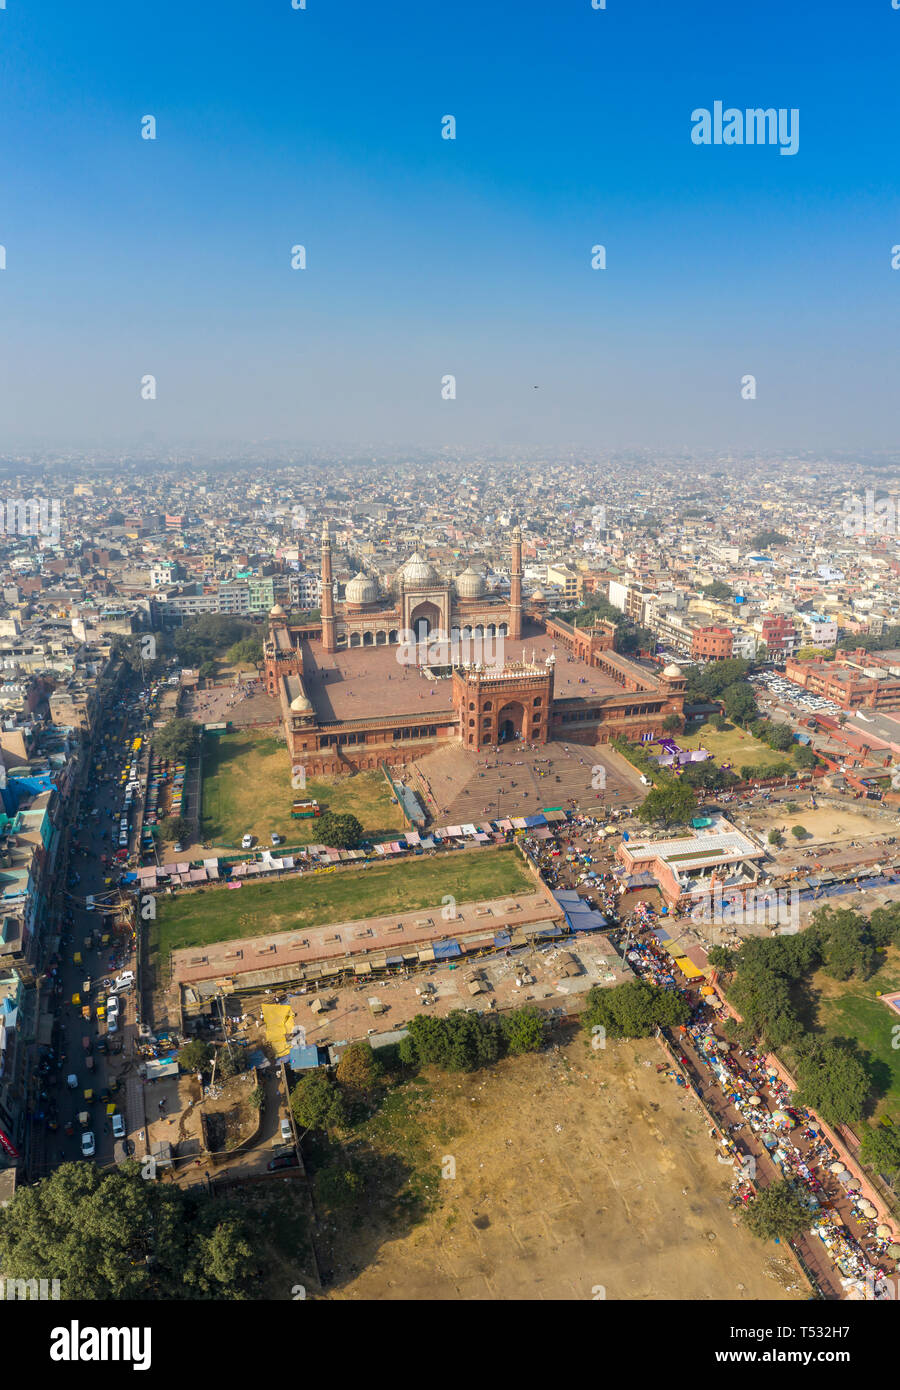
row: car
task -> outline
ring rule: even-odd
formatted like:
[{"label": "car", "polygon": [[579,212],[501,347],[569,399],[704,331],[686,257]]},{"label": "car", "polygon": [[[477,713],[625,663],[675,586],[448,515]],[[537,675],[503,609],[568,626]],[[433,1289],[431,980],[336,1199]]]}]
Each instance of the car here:
[{"label": "car", "polygon": [[282,843],[283,837],[275,832],[270,832],[270,839],[272,846],[277,846]]},{"label": "car", "polygon": [[179,841],[174,844],[173,848],[175,853],[180,853],[184,851],[184,846],[182,842]]},{"label": "car", "polygon": [[109,1014],[107,1021],[107,1033],[111,1035],[116,1033],[118,1030],[118,1017],[114,1014]]},{"label": "car", "polygon": [[115,988],[119,991],[135,984],[136,980],[134,972],[130,971],[123,971],[118,974],[115,979]]},{"label": "car", "polygon": [[124,1116],[117,1112],[112,1117],[112,1132],[115,1139],[120,1139],[124,1138],[126,1131]]},{"label": "car", "polygon": [[242,838],[241,845],[242,849],[248,849],[252,847],[254,837],[250,833],[245,833]]},{"label": "car", "polygon": [[125,848],[128,844],[128,838],[127,834],[123,833],[119,835],[118,843],[120,848]]},{"label": "car", "polygon": [[273,1158],[267,1165],[267,1170],[270,1172],[299,1166],[299,1160],[296,1153],[290,1153]]},{"label": "car", "polygon": [[83,1157],[89,1158],[94,1156],[95,1152],[95,1140],[94,1133],[89,1130],[83,1132],[81,1136],[81,1149]]},{"label": "car", "polygon": [[283,1117],[280,1122],[280,1133],[282,1141],[286,1143],[293,1143],[293,1137],[289,1118]]},{"label": "car", "polygon": [[116,994],[111,994],[107,1003],[107,1016],[109,1021],[118,1017],[119,1011],[119,1001]]}]

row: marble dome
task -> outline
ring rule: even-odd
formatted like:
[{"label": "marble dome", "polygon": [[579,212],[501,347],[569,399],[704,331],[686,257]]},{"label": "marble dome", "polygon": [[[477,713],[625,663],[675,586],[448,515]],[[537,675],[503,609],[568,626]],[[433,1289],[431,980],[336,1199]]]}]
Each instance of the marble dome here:
[{"label": "marble dome", "polygon": [[398,576],[406,585],[427,584],[438,581],[439,576],[433,567],[416,551],[406,562],[399,572]]},{"label": "marble dome", "polygon": [[364,573],[360,572],[352,578],[346,586],[345,597],[347,602],[364,604],[376,602],[378,598],[378,588],[374,581]]},{"label": "marble dome", "polygon": [[455,580],[456,591],[460,598],[472,599],[480,597],[485,593],[485,582],[483,576],[471,567],[467,567]]}]

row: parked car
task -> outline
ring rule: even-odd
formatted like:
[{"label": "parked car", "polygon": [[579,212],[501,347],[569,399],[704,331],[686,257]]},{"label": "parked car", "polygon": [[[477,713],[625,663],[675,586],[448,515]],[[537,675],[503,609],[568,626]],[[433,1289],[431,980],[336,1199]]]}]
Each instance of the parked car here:
[{"label": "parked car", "polygon": [[134,972],[130,971],[122,971],[115,978],[115,988],[120,991],[134,985],[136,978]]},{"label": "parked car", "polygon": [[94,1133],[89,1130],[83,1132],[81,1136],[81,1147],[82,1155],[87,1158],[93,1157],[95,1153],[95,1140]]},{"label": "parked car", "polygon": [[117,1018],[119,1013],[119,1001],[117,995],[111,994],[108,999],[107,1004],[107,1017],[110,1022],[115,1018]]},{"label": "parked car", "polygon": [[286,1143],[293,1143],[293,1138],[291,1126],[289,1118],[283,1117],[280,1122],[280,1133],[282,1141]]},{"label": "parked car", "polygon": [[111,1035],[118,1031],[118,1019],[116,1015],[109,1015],[107,1022],[107,1033]]},{"label": "parked car", "polygon": [[244,849],[248,849],[252,847],[253,841],[253,835],[247,833],[242,836],[241,847]]},{"label": "parked car", "polygon": [[272,846],[279,846],[283,841],[283,837],[275,832],[270,832],[270,838]]},{"label": "parked car", "polygon": [[112,1132],[115,1139],[120,1139],[124,1138],[126,1132],[124,1116],[117,1111],[112,1117]]},{"label": "parked car", "polygon": [[267,1170],[271,1172],[283,1169],[299,1166],[299,1161],[298,1157],[295,1153],[291,1153],[274,1158],[270,1160],[267,1166]]}]

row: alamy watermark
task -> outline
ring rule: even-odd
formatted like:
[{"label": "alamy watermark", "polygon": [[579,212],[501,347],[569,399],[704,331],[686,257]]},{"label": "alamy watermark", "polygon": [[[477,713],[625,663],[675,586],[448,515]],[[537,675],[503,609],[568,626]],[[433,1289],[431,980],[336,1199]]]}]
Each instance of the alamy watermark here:
[{"label": "alamy watermark", "polygon": [[722,101],[715,101],[711,111],[707,108],[696,108],[691,114],[691,140],[696,145],[778,145],[780,155],[795,155],[799,148],[799,108],[750,108],[743,110],[736,108],[724,108]]},{"label": "alamy watermark", "polygon": [[451,634],[438,630],[421,636],[411,629],[405,629],[400,632],[396,653],[397,664],[432,668],[470,666],[479,666],[500,671],[504,665],[504,635],[453,630]]},{"label": "alamy watermark", "polygon": [[54,544],[59,544],[60,534],[61,508],[59,499],[8,499],[4,507],[0,498],[0,531],[8,536],[49,538]]},{"label": "alamy watermark", "polygon": [[757,926],[780,929],[783,934],[795,934],[799,929],[799,915],[800,895],[798,889],[749,889],[745,892],[723,890],[719,885],[690,911],[692,920],[697,923],[742,926]]},{"label": "alamy watermark", "polygon": [[892,496],[877,497],[873,488],[866,488],[863,497],[855,496],[845,499],[842,518],[842,529],[845,536],[898,536],[900,532],[900,501]]}]

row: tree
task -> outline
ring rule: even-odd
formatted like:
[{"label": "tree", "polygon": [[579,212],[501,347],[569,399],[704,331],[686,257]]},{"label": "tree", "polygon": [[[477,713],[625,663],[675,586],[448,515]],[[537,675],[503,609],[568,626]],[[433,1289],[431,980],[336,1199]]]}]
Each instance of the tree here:
[{"label": "tree", "polygon": [[318,1171],[315,1176],[315,1194],[319,1207],[345,1211],[357,1205],[363,1193],[364,1185],[361,1174],[352,1166],[347,1168],[336,1165],[331,1165]]},{"label": "tree", "polygon": [[249,1055],[246,1047],[239,1044],[233,1044],[219,1048],[217,1071],[222,1080],[228,1080],[246,1071],[249,1066]]},{"label": "tree", "polygon": [[828,1124],[847,1124],[860,1120],[868,1096],[870,1085],[866,1070],[856,1051],[856,1043],[843,1040],[828,1040],[817,1037],[805,1038],[798,1048],[798,1062],[795,1073],[798,1081],[795,1103],[816,1110]]},{"label": "tree", "polygon": [[261,638],[255,635],[241,639],[227,650],[227,658],[232,665],[251,665],[258,666],[263,660],[263,647]]},{"label": "tree", "polygon": [[349,1091],[362,1095],[370,1093],[377,1084],[380,1074],[380,1068],[370,1044],[366,1042],[354,1042],[344,1051],[336,1068],[336,1078],[340,1085]]},{"label": "tree", "polygon": [[811,769],[817,764],[817,757],[813,750],[808,746],[799,743],[794,750],[794,758],[798,767],[802,769]]},{"label": "tree", "polygon": [[325,812],[318,820],[317,832],[320,842],[330,847],[348,849],[354,848],[363,837],[363,827],[356,817],[348,813]]},{"label": "tree", "polygon": [[793,734],[789,726],[779,723],[769,722],[765,738],[770,747],[779,751],[786,751],[794,746]]},{"label": "tree", "polygon": [[786,544],[790,538],[776,531],[768,530],[760,533],[750,542],[752,549],[763,550]]},{"label": "tree", "polygon": [[748,1202],[743,1214],[743,1220],[754,1236],[764,1240],[791,1240],[810,1228],[813,1218],[799,1188],[791,1179],[776,1180],[760,1190],[754,1198]]},{"label": "tree", "polygon": [[774,847],[780,847],[783,843],[783,836],[780,830],[776,828],[771,828],[768,833],[767,838],[768,843]]},{"label": "tree", "polygon": [[160,824],[160,831],[165,839],[177,842],[189,841],[194,831],[191,822],[181,815],[166,817]]},{"label": "tree", "polygon": [[727,584],[722,581],[717,580],[707,585],[700,588],[705,597],[715,600],[725,602],[734,598],[734,592]]},{"label": "tree", "polygon": [[646,1037],[652,1035],[658,1027],[670,1027],[685,1023],[690,1015],[690,1008],[683,996],[675,991],[663,989],[642,980],[632,980],[610,988],[593,986],[587,995],[587,1007],[583,1015],[584,1026],[590,1031],[602,1025],[608,1037]]},{"label": "tree", "polygon": [[714,944],[708,951],[708,962],[714,968],[730,974],[735,970],[738,958],[736,953],[729,948]]},{"label": "tree", "polygon": [[864,981],[873,973],[877,965],[877,956],[866,919],[851,909],[838,909],[826,907],[818,910],[812,918],[812,928],[818,935],[824,960],[825,973],[838,980],[847,980],[854,974]]},{"label": "tree", "polygon": [[712,718],[711,722],[713,727],[716,731],[721,732],[728,727],[727,719],[721,714],[715,714]]},{"label": "tree", "polygon": [[886,1127],[881,1124],[875,1127],[867,1126],[863,1133],[860,1146],[860,1156],[863,1162],[888,1177],[894,1177],[900,1170],[900,1129],[893,1125]]},{"label": "tree", "polygon": [[183,762],[195,751],[199,738],[199,726],[190,719],[174,718],[153,736],[153,747],[160,757]]},{"label": "tree", "polygon": [[795,814],[799,808],[796,802],[789,800],[784,803],[784,809],[787,814]]},{"label": "tree", "polygon": [[183,1071],[193,1073],[208,1071],[210,1066],[213,1054],[213,1049],[211,1045],[196,1038],[187,1043],[178,1051],[178,1062]]},{"label": "tree", "polygon": [[873,910],[869,920],[869,930],[873,944],[878,947],[885,947],[896,942],[900,933],[900,903],[891,903]]},{"label": "tree", "polygon": [[104,1301],[135,1299],[244,1298],[256,1291],[261,1270],[244,1222],[232,1205],[199,1193],[144,1179],[140,1163],[131,1160],[106,1173],[91,1163],[64,1163],[40,1183],[20,1187],[0,1215],[0,1264],[6,1277],[27,1279],[58,1276],[63,1298]]},{"label": "tree", "polygon": [[753,687],[747,682],[736,682],[725,689],[722,694],[726,714],[730,720],[740,723],[748,722],[757,715],[757,707]]},{"label": "tree", "polygon": [[546,1041],[546,1018],[538,1009],[527,1007],[508,1012],[501,1016],[501,1029],[508,1053],[515,1055],[539,1051]]},{"label": "tree", "polygon": [[696,798],[690,786],[680,780],[658,787],[653,787],[638,809],[637,814],[639,819],[646,823],[659,822],[665,826],[686,824],[696,812]]},{"label": "tree", "polygon": [[301,1078],[291,1092],[290,1103],[293,1115],[298,1125],[305,1129],[327,1130],[346,1123],[347,1113],[345,1102],[340,1090],[323,1069],[316,1069]]},{"label": "tree", "polygon": [[798,824],[791,827],[791,834],[798,841],[806,838],[808,833],[805,828]]},{"label": "tree", "polygon": [[680,732],[683,726],[683,721],[679,715],[673,712],[666,716],[661,727],[668,733]]}]

